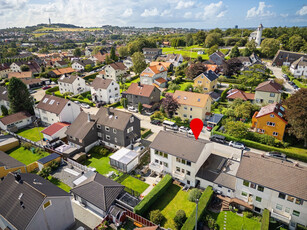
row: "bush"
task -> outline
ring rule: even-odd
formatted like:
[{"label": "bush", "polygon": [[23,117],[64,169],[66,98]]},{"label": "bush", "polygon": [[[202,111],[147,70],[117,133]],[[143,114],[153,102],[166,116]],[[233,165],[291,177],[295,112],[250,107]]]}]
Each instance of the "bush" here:
[{"label": "bush", "polygon": [[49,167],[45,167],[37,174],[40,176],[46,179],[47,179],[50,174],[52,170],[51,171],[51,167],[47,166]]},{"label": "bush", "polygon": [[263,213],[262,214],[261,229],[262,230],[267,230],[269,229],[270,213],[268,209],[264,209]]},{"label": "bush", "polygon": [[50,165],[51,169],[54,170],[58,168],[60,164],[60,163],[56,161],[52,161],[52,163]]},{"label": "bush", "polygon": [[225,101],[227,96],[227,92],[231,89],[228,88],[224,90],[221,95],[221,102]]},{"label": "bush", "polygon": [[30,143],[26,142],[22,142],[21,145],[25,150],[29,150],[34,146]]},{"label": "bush", "polygon": [[164,119],[164,116],[162,112],[161,111],[157,111],[155,112],[154,113],[154,114],[150,116],[151,120],[157,119],[162,120]]},{"label": "bush", "polygon": [[253,217],[253,213],[248,211],[244,211],[243,214],[244,217],[248,218],[252,218]]},{"label": "bush", "polygon": [[[209,203],[211,199],[213,194],[213,190],[211,186],[208,186],[204,192],[202,194],[199,200],[198,207],[198,220],[202,218]],[[185,230],[191,230],[195,229],[196,210],[196,207],[193,212],[184,224],[182,228],[180,229]]]},{"label": "bush", "polygon": [[156,224],[159,225],[161,224],[165,217],[163,215],[160,211],[161,210],[154,210],[150,212],[150,221],[151,221]]},{"label": "bush", "polygon": [[3,105],[1,105],[1,108],[2,116],[7,116],[8,114],[8,109]]},{"label": "bush", "polygon": [[120,101],[120,105],[124,107],[125,108],[129,107],[128,106],[128,99],[126,98],[121,98]]},{"label": "bush", "polygon": [[97,153],[103,156],[107,156],[109,154],[109,150],[101,146],[95,146],[89,151],[90,154],[94,154]]},{"label": "bush", "polygon": [[50,88],[45,91],[47,95],[48,94],[50,95],[54,92],[59,91],[59,87],[57,85],[56,87]]},{"label": "bush", "polygon": [[213,218],[209,215],[206,216],[206,221],[207,225],[210,230],[217,230],[218,228],[218,226],[214,218]]},{"label": "bush", "polygon": [[140,215],[143,215],[150,207],[153,203],[160,198],[172,183],[172,177],[168,174],[164,176],[164,177],[144,198],[138,205],[134,207],[134,212]]},{"label": "bush", "polygon": [[81,95],[80,94],[77,98],[77,99],[84,100],[84,97]]},{"label": "bush", "polygon": [[139,101],[138,106],[138,112],[141,113],[143,108],[143,106]]},{"label": "bush", "polygon": [[117,103],[110,104],[105,107],[111,107],[115,108],[119,106],[120,106],[120,102],[115,102]]},{"label": "bush", "polygon": [[188,199],[189,201],[194,202],[201,197],[201,191],[199,189],[195,188],[193,189],[189,192]]},{"label": "bush", "polygon": [[141,136],[142,138],[146,138],[148,135],[152,133],[151,129],[147,129],[143,131],[141,131]]},{"label": "bush", "polygon": [[174,220],[174,221],[176,228],[177,229],[181,229],[181,228],[186,220],[187,219],[186,214],[184,210],[178,210],[176,213],[176,214],[173,220]]}]

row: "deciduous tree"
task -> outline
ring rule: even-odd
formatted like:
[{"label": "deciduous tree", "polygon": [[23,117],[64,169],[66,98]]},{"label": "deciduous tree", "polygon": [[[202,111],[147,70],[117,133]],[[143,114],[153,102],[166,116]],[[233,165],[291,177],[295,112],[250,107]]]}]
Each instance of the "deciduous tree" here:
[{"label": "deciduous tree", "polygon": [[248,133],[248,130],[247,125],[240,121],[228,121],[225,125],[225,127],[226,133],[232,136],[240,139],[246,137]]},{"label": "deciduous tree", "polygon": [[213,32],[215,33],[210,33],[206,38],[205,43],[205,47],[209,47],[208,48],[213,46],[214,45],[219,45],[221,42],[221,34],[219,33],[217,33]]},{"label": "deciduous tree", "polygon": [[178,230],[182,228],[183,225],[186,220],[187,219],[186,214],[184,210],[178,210],[176,213],[176,214],[173,220],[174,220],[175,226],[177,230],[178,228]]},{"label": "deciduous tree", "polygon": [[240,52],[238,48],[238,46],[234,46],[231,51],[230,56],[231,58],[235,57],[239,57],[240,56]]},{"label": "deciduous tree", "polygon": [[140,74],[146,67],[147,66],[145,61],[145,57],[144,57],[143,53],[139,52],[136,52],[132,55],[133,69],[136,74]]},{"label": "deciduous tree", "polygon": [[161,224],[165,217],[163,215],[160,210],[154,210],[150,212],[150,221],[151,221],[156,224],[159,225]]},{"label": "deciduous tree", "polygon": [[80,57],[82,55],[81,50],[81,49],[77,47],[74,51],[73,54],[75,57]]},{"label": "deciduous tree", "polygon": [[187,78],[192,79],[193,79],[199,75],[199,74],[203,73],[207,70],[206,66],[201,63],[197,63],[195,64],[190,65],[192,66],[187,67],[186,72],[186,74]]},{"label": "deciduous tree", "polygon": [[267,38],[263,40],[261,44],[261,51],[265,56],[270,58],[274,56],[279,49],[280,45],[280,43],[277,39],[271,38]]},{"label": "deciduous tree", "polygon": [[297,52],[301,50],[301,48],[304,44],[304,39],[299,35],[292,35],[294,36],[290,37],[289,42],[289,47],[291,51]]},{"label": "deciduous tree", "polygon": [[177,100],[172,97],[171,95],[167,94],[165,98],[163,99],[162,104],[163,107],[165,112],[166,112],[168,117],[171,118],[176,111],[180,106]]}]

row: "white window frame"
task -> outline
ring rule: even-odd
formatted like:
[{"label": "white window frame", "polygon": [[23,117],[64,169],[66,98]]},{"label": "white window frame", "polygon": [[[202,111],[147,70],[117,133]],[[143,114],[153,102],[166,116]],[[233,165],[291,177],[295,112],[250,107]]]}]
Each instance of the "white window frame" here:
[{"label": "white window frame", "polygon": [[110,140],[110,138],[111,140],[110,135],[106,135],[106,140]]},{"label": "white window frame", "polygon": [[108,131],[109,133],[110,129],[110,128],[106,126],[105,127],[105,131]]}]

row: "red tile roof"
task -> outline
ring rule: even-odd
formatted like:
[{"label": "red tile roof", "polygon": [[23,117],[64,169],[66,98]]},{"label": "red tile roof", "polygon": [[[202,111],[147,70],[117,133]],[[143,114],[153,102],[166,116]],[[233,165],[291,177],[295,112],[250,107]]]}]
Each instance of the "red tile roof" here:
[{"label": "red tile roof", "polygon": [[249,100],[254,100],[255,94],[253,93],[247,93],[238,89],[232,89],[234,90],[230,90],[228,93],[227,99],[236,99],[238,98],[246,101]]},{"label": "red tile roof", "polygon": [[55,123],[51,125],[45,129],[41,131],[44,134],[51,136],[58,132],[59,131],[63,128],[69,126],[70,124],[68,123],[58,122],[56,123]]},{"label": "red tile roof", "polygon": [[280,93],[281,88],[282,90],[282,85],[281,85],[277,83],[273,80],[268,80],[270,81],[266,81],[261,83],[257,86],[255,90],[258,91],[269,92],[276,93]]},{"label": "red tile roof", "polygon": [[151,85],[145,85],[147,84],[141,85],[139,87],[138,83],[132,83],[129,87],[127,91],[124,93],[129,94],[136,95],[145,97],[149,97],[151,95],[155,88],[155,86]]}]

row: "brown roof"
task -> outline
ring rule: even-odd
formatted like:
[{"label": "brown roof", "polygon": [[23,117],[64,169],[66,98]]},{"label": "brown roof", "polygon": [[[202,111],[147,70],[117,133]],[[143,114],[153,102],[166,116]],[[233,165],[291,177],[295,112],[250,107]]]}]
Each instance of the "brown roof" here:
[{"label": "brown roof", "polygon": [[247,93],[241,90],[237,89],[234,89],[228,92],[227,100],[228,99],[238,99],[236,98],[241,99],[246,101],[249,100],[254,100],[255,94],[253,93]]},{"label": "brown roof", "polygon": [[43,80],[36,78],[32,78],[30,79],[21,79],[22,82],[27,85],[35,84],[43,82],[41,81]]},{"label": "brown roof", "polygon": [[[147,76],[151,77],[155,75],[155,74],[159,74],[159,73],[167,71],[167,67],[166,69],[163,65],[156,65],[154,66],[150,66],[145,69],[141,74],[141,76]],[[150,71],[147,71],[148,70]]]},{"label": "brown roof", "polygon": [[201,107],[201,108],[205,107],[209,98],[209,95],[207,94],[194,93],[194,92],[181,91],[177,90],[173,95],[173,99],[174,97],[178,102],[179,104],[184,105],[188,105],[192,106]]},{"label": "brown roof", "polygon": [[95,55],[94,56],[98,61],[103,62],[105,61],[106,57],[107,54],[101,54],[101,52],[99,52]]},{"label": "brown roof", "polygon": [[10,79],[14,77],[17,78],[21,79],[26,78],[31,78],[32,76],[32,72],[30,71],[26,71],[28,72],[12,72],[8,73],[8,79]]},{"label": "brown roof", "polygon": [[155,86],[151,85],[140,85],[137,83],[132,83],[129,87],[127,91],[124,93],[126,94],[139,95],[137,96],[149,97],[151,95],[155,88]]},{"label": "brown roof", "polygon": [[154,80],[156,81],[160,84],[167,82],[168,81],[163,78],[158,78]]},{"label": "brown roof", "polygon": [[69,100],[51,95],[45,95],[43,99],[38,103],[36,108],[39,109],[41,109],[59,115],[69,101]]},{"label": "brown roof", "polygon": [[[274,113],[281,118],[286,122],[284,116],[285,118],[285,111],[284,107],[282,107],[282,105],[278,103],[274,103],[263,107],[260,110],[258,114],[257,112],[256,118],[258,118],[262,116],[268,115],[269,114]],[[282,108],[284,109],[282,111],[281,107]]]},{"label": "brown roof", "polygon": [[69,67],[65,68],[64,68],[53,70],[51,71],[53,72],[57,75],[61,75],[75,72],[75,70],[73,68]]},{"label": "brown roof", "polygon": [[125,70],[128,68],[121,62],[114,62],[116,63],[111,63],[110,65],[113,69],[118,70]]},{"label": "brown roof", "polygon": [[96,122],[96,121],[91,114],[90,116],[91,120],[89,122],[88,119],[88,114],[82,111],[71,125],[67,128],[66,135],[75,137],[82,140],[89,132],[92,129]]},{"label": "brown roof", "polygon": [[96,77],[93,81],[91,86],[95,89],[107,89],[110,84],[112,83],[112,79],[105,79],[98,77]]},{"label": "brown roof", "polygon": [[54,123],[48,127],[41,131],[44,134],[51,136],[58,132],[59,131],[63,128],[69,126],[70,124],[71,123],[58,122],[56,123]]},{"label": "brown roof", "polygon": [[172,63],[170,62],[150,62],[150,66],[163,65],[167,70],[169,68]]},{"label": "brown roof", "polygon": [[2,118],[0,118],[0,123],[1,121],[4,125],[8,125],[22,120],[32,117],[31,116],[28,112],[22,112],[24,111],[20,112],[6,116]]},{"label": "brown roof", "polygon": [[156,226],[150,226],[152,227],[146,227],[136,228],[133,230],[156,230],[160,227]]},{"label": "brown roof", "polygon": [[248,152],[243,155],[236,177],[255,183],[274,190],[288,194],[292,196],[307,200],[307,168],[299,166],[293,166],[295,164],[265,156],[264,157],[259,154]]},{"label": "brown roof", "polygon": [[79,77],[75,75],[67,75],[65,74],[61,76],[58,80],[58,82],[61,82],[71,84]]},{"label": "brown roof", "polygon": [[280,93],[281,88],[282,90],[282,85],[279,84],[272,80],[268,80],[270,81],[266,81],[261,83],[257,86],[255,90],[258,91],[269,92],[276,93]]},{"label": "brown roof", "polygon": [[4,63],[2,64],[0,64],[0,71],[6,70],[10,69],[10,66]]}]

